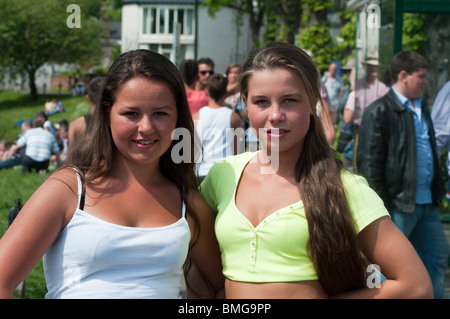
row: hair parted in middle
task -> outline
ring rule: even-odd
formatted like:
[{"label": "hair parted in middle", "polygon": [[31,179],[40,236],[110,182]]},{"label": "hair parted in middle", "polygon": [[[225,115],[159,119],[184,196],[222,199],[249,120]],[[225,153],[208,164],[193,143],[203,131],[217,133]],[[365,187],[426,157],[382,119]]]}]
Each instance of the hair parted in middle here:
[{"label": "hair parted in middle", "polygon": [[161,157],[159,163],[162,173],[185,192],[197,188],[197,181],[194,170],[195,160],[194,126],[186,97],[184,83],[178,69],[169,59],[153,51],[141,49],[127,52],[116,58],[103,80],[103,84],[97,104],[92,114],[92,118],[84,136],[76,144],[68,157],[66,166],[76,167],[83,173],[85,182],[90,182],[97,178],[108,175],[114,162],[115,153],[117,150],[110,132],[109,121],[110,111],[116,100],[120,88],[129,80],[138,77],[144,77],[165,83],[170,89],[174,96],[177,107],[177,117],[176,128],[186,128],[190,134],[191,160],[175,163],[171,157],[172,148],[179,141],[173,140],[170,147]]},{"label": "hair parted in middle", "polygon": [[351,212],[348,204],[345,190],[341,178],[342,162],[335,158],[335,151],[329,146],[319,117],[316,113],[316,103],[321,102],[320,91],[321,81],[320,74],[314,62],[306,52],[292,44],[277,42],[268,45],[251,53],[244,65],[240,80],[240,89],[243,96],[248,97],[248,89],[249,81],[255,72],[281,68],[292,72],[300,77],[308,96],[311,110],[310,115],[311,119],[309,128],[305,138],[303,150],[298,156],[295,172],[308,224],[309,237],[308,244],[308,252],[316,270],[320,282],[330,296],[341,292],[364,287],[366,282],[366,271],[367,261],[361,254],[357,240]]}]

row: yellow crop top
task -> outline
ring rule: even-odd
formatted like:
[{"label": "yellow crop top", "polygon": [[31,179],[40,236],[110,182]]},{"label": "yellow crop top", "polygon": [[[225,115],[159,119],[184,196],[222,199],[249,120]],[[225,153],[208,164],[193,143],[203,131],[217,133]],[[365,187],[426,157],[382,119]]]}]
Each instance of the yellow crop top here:
[{"label": "yellow crop top", "polygon": [[[215,232],[220,246],[224,275],[231,280],[250,282],[280,282],[314,280],[318,278],[307,251],[308,229],[302,201],[294,203],[271,214],[255,227],[250,222],[238,209],[235,204],[235,195],[237,186],[244,168],[250,160],[257,153],[243,153],[216,163],[210,170],[207,176],[201,185],[200,190],[206,201],[217,213],[215,224]],[[362,177],[343,171],[342,177],[355,224],[357,234],[372,222],[383,216],[390,216],[383,202]]]}]

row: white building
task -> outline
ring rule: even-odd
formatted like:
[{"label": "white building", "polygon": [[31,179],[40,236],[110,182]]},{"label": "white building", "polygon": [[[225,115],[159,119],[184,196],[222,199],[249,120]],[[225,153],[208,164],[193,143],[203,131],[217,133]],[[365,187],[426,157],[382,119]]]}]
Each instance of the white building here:
[{"label": "white building", "polygon": [[236,9],[225,7],[218,12],[215,18],[211,18],[208,14],[208,9],[201,6],[199,2],[197,6],[195,0],[123,0],[122,15],[122,52],[140,48],[150,49],[164,55],[177,65],[184,59],[196,59],[209,56],[215,63],[215,72],[224,73],[228,65],[233,62],[242,64],[250,48],[251,31],[245,18],[241,26],[237,27],[235,20],[238,14]]}]

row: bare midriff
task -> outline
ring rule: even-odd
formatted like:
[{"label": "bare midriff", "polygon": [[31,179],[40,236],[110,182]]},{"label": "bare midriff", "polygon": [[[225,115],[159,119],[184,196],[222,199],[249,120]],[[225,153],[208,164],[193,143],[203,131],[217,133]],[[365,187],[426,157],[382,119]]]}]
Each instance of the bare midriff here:
[{"label": "bare midriff", "polygon": [[309,281],[285,282],[253,283],[255,282],[239,282],[226,279],[225,284],[225,290],[226,298],[233,299],[306,299],[327,298],[327,295],[320,284],[317,280]]}]

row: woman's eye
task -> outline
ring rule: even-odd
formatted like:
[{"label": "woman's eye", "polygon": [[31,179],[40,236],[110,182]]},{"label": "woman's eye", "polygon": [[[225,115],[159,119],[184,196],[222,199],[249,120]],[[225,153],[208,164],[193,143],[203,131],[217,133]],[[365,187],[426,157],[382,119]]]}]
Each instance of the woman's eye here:
[{"label": "woman's eye", "polygon": [[137,112],[134,112],[130,111],[128,112],[123,112],[122,114],[125,116],[137,116]]},{"label": "woman's eye", "polygon": [[263,106],[268,104],[269,103],[265,100],[258,100],[253,103],[256,105]]},{"label": "woman's eye", "polygon": [[160,117],[165,116],[168,114],[165,112],[155,112],[154,115]]}]

